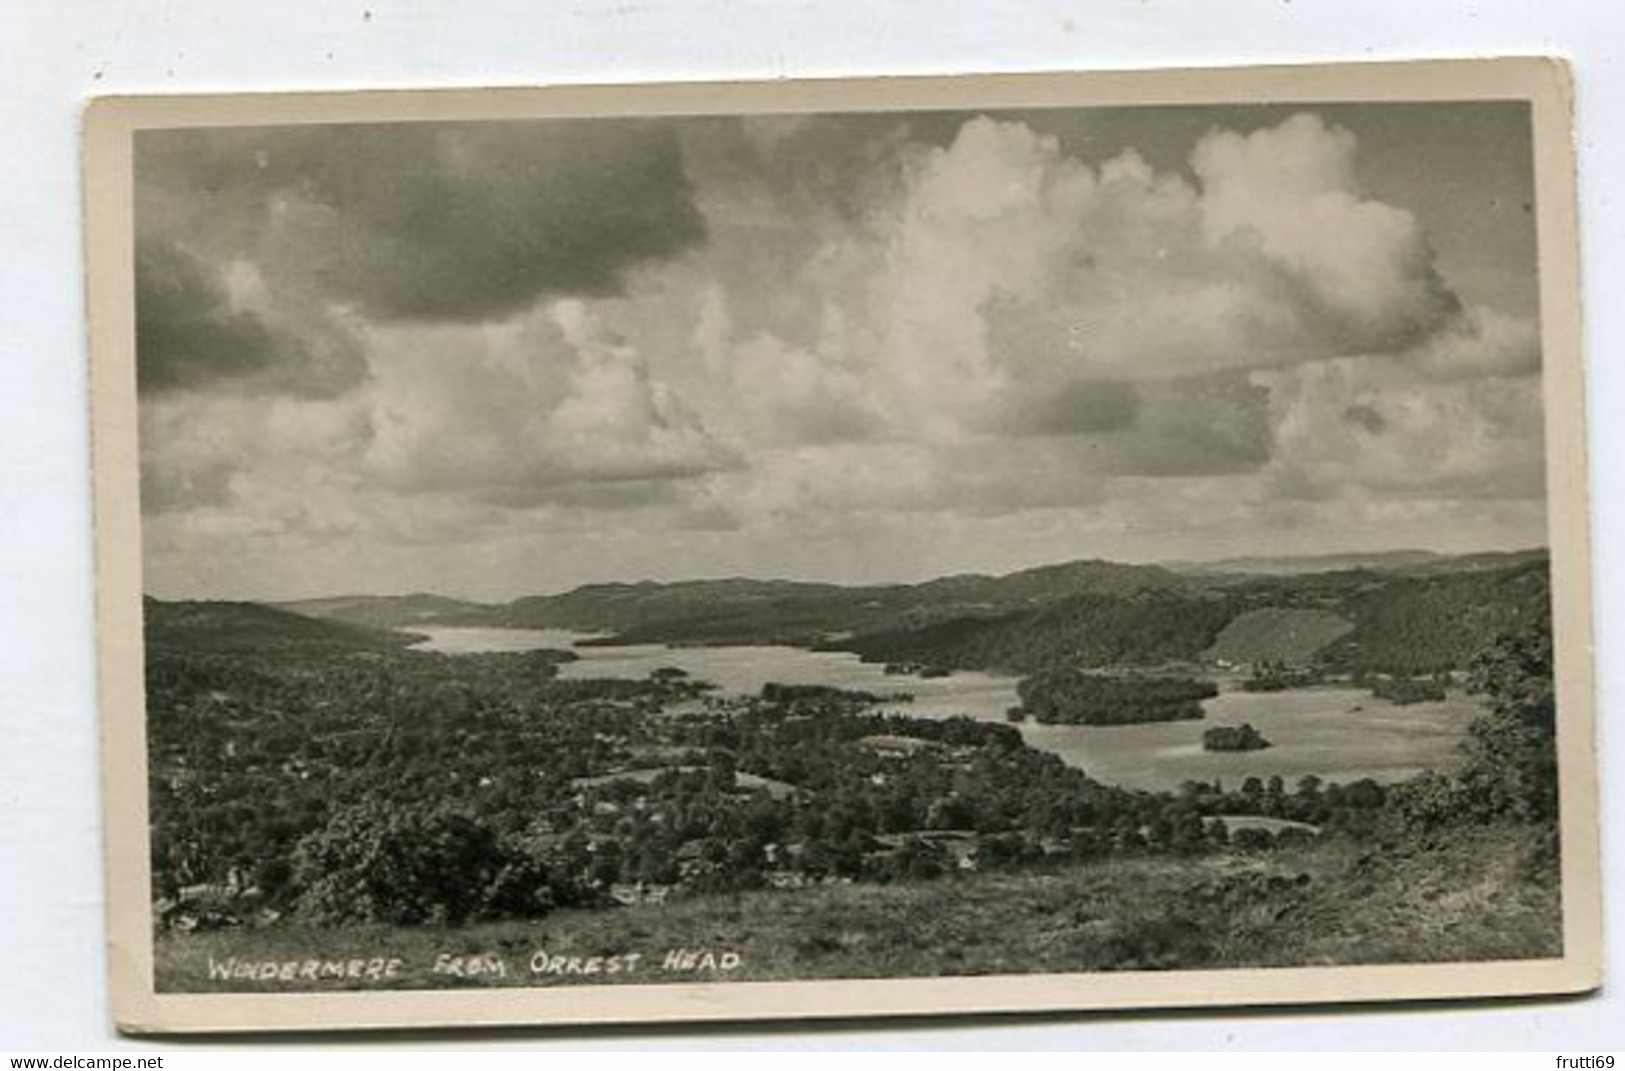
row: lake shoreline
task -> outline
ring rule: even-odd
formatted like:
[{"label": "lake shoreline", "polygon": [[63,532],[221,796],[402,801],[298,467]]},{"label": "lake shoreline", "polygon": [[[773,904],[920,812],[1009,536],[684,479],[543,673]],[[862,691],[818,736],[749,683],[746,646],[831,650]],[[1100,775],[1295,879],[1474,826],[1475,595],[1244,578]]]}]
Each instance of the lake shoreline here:
[{"label": "lake shoreline", "polygon": [[[1015,725],[1030,746],[1052,753],[1103,783],[1149,791],[1174,791],[1187,781],[1235,783],[1250,777],[1279,776],[1291,783],[1305,776],[1346,783],[1367,778],[1394,784],[1429,769],[1453,769],[1469,723],[1483,712],[1476,702],[1454,693],[1443,701],[1397,706],[1350,685],[1322,683],[1265,694],[1240,689],[1240,674],[1222,673],[1212,676],[1221,694],[1203,702],[1203,719],[1118,726],[1040,725],[1028,719]],[[1006,722],[1006,710],[1019,704],[1018,676],[963,669],[942,677],[886,675],[883,664],[863,662],[854,652],[813,650],[782,645],[612,645],[580,643],[584,639],[602,640],[606,634],[554,629],[435,626],[414,629],[429,638],[410,649],[450,654],[549,649],[568,650],[578,657],[558,667],[561,679],[643,679],[658,668],[674,667],[696,679],[715,683],[720,695],[758,695],[764,683],[829,686],[881,695],[908,694],[912,699],[878,703],[877,710],[934,719],[963,715],[983,721]],[[1204,729],[1252,723],[1276,745],[1262,752],[1204,752],[1200,741]]]}]

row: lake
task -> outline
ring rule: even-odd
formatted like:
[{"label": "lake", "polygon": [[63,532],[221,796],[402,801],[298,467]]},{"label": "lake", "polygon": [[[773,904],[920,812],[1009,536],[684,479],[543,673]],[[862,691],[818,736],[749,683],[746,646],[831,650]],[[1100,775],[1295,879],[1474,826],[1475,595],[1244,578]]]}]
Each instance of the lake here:
[{"label": "lake", "polygon": [[[1469,723],[1483,711],[1476,701],[1454,692],[1444,701],[1398,707],[1355,688],[1327,686],[1272,693],[1242,693],[1230,682],[1219,696],[1204,702],[1204,720],[1105,727],[1025,724],[1019,726],[1029,744],[1053,753],[1104,783],[1152,790],[1176,788],[1184,781],[1222,779],[1229,789],[1248,776],[1282,776],[1290,784],[1306,774],[1343,782],[1369,777],[1384,782],[1403,780],[1427,768],[1446,769],[1458,762],[1456,751]],[[934,679],[885,674],[882,665],[862,663],[855,654],[782,647],[574,646],[592,635],[562,630],[418,627],[413,630],[430,637],[415,649],[453,654],[554,648],[574,650],[580,660],[560,667],[562,678],[643,678],[656,668],[673,665],[732,694],[757,694],[764,683],[818,684],[883,694],[911,692],[914,701],[883,707],[923,717],[942,718],[960,714],[1003,723],[1007,707],[1017,705],[1016,678],[969,670]],[[1260,752],[1213,753],[1202,750],[1201,735],[1208,727],[1252,723],[1275,746]]]}]

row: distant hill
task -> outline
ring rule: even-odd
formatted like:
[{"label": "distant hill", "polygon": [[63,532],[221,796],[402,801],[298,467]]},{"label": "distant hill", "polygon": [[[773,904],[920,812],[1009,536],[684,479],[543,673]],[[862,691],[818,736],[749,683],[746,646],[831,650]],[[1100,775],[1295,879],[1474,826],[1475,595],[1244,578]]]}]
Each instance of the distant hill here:
[{"label": "distant hill", "polygon": [[418,636],[335,621],[323,621],[257,603],[196,601],[166,602],[149,597],[144,600],[145,642],[149,651],[178,651],[187,653],[319,655],[398,650],[419,640]]},{"label": "distant hill", "polygon": [[918,628],[898,628],[858,635],[828,644],[831,648],[854,651],[867,661],[908,663],[951,668],[989,669],[1027,673],[1064,666],[1101,667],[1195,660],[1239,610],[1233,602],[1201,593],[1148,591],[1126,597],[1082,595],[1056,600],[1039,607],[990,618],[958,618]]},{"label": "distant hill", "polygon": [[607,643],[768,643],[815,644],[837,636],[906,626],[915,628],[962,617],[992,617],[1084,594],[1123,597],[1143,592],[1195,590],[1190,582],[1161,568],[1097,561],[1080,561],[1026,570],[1002,576],[958,575],[914,585],[843,586],[830,584],[772,580],[727,579],[682,582],[590,585],[562,595],[521,598],[500,612],[505,623],[521,627],[555,627],[613,632]]},{"label": "distant hill", "polygon": [[687,622],[689,628],[704,631],[707,619],[737,615],[755,618],[765,614],[776,615],[781,625],[790,626],[807,607],[830,614],[856,599],[855,590],[830,584],[736,578],[662,583],[650,581],[586,585],[559,595],[526,596],[513,601],[499,611],[506,623],[520,627],[550,627],[617,632],[661,628],[668,622]]},{"label": "distant hill", "polygon": [[384,628],[441,625],[473,625],[570,629],[611,633],[611,642],[738,643],[813,643],[838,634],[925,623],[970,615],[996,615],[1081,594],[1128,596],[1139,592],[1194,590],[1194,583],[1159,567],[1096,561],[1077,561],[1025,570],[1001,576],[955,575],[916,584],[845,586],[830,583],[734,578],[670,582],[603,583],[582,586],[562,594],[521,597],[507,604],[483,604],[428,594],[396,596],[349,596],[274,603],[277,608],[309,617]]},{"label": "distant hill", "polygon": [[1403,577],[1381,586],[1364,588],[1346,598],[1340,611],[1354,622],[1355,628],[1323,650],[1321,658],[1333,666],[1411,674],[1463,668],[1499,635],[1550,622],[1551,605],[1550,574],[1544,559],[1497,570],[1472,570],[1450,574]]},{"label": "distant hill", "polygon": [[1450,555],[1416,549],[1377,552],[1271,557],[1240,557],[1204,562],[1181,561],[1165,563],[1166,569],[1189,577],[1286,576],[1355,571],[1424,575],[1499,569],[1548,559],[1548,550],[1540,549]]},{"label": "distant hill", "polygon": [[396,596],[345,596],[289,601],[269,604],[276,608],[309,617],[340,621],[377,628],[392,629],[415,625],[464,623],[478,624],[487,622],[498,607],[425,593]]},{"label": "distant hill", "polygon": [[[1496,635],[1549,612],[1548,558],[1544,550],[1444,556],[1425,551],[1287,559],[1235,559],[1201,566],[1211,572],[1181,575],[1164,567],[1081,560],[998,576],[956,575],[916,584],[846,586],[824,583],[736,578],[694,581],[593,584],[558,595],[532,596],[493,606],[430,595],[303,600],[278,607],[316,620],[373,630],[349,635],[349,642],[380,643],[376,629],[455,624],[570,629],[606,633],[601,644],[666,643],[675,645],[780,644],[855,651],[868,660],[947,668],[984,668],[1029,673],[1056,666],[1099,667],[1202,660],[1317,662],[1350,670],[1421,672],[1461,667]],[[255,626],[268,635],[287,633],[260,622]]]},{"label": "distant hill", "polygon": [[1426,575],[1394,574],[1363,570],[1256,578],[1196,590],[1144,592],[1129,597],[1079,596],[1008,614],[957,618],[919,626],[896,626],[834,640],[826,646],[855,652],[868,661],[1030,673],[1057,667],[1101,667],[1224,658],[1240,662],[1317,663],[1350,671],[1420,673],[1463,668],[1499,635],[1539,621],[1549,614],[1550,584],[1545,558],[1501,568]]},{"label": "distant hill", "polygon": [[1146,591],[1188,590],[1191,586],[1188,581],[1159,566],[1137,565],[1091,559],[1031,568],[1000,576],[962,574],[937,579],[915,586],[913,590],[928,600],[946,600],[1004,606],[1039,603],[1074,595],[1130,596]]}]

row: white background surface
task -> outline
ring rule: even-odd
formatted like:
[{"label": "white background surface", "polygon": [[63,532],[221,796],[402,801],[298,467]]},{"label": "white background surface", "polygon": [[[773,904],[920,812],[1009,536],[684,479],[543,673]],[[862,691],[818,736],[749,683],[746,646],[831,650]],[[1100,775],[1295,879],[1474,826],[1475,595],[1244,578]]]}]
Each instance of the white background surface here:
[{"label": "white background surface", "polygon": [[[1511,3],[1399,0],[1073,0],[908,0],[683,0],[663,4],[642,0],[145,0],[0,0],[0,432],[0,1051],[163,1047],[120,1039],[107,1027],[93,667],[91,535],[80,254],[78,116],[85,97],[110,92],[255,90],[969,72],[1541,53],[1569,56],[1576,72],[1589,370],[1605,850],[1611,889],[1621,885],[1620,789],[1607,776],[1625,761],[1625,740],[1608,725],[1625,700],[1625,662],[1609,655],[1625,625],[1625,380],[1617,357],[1625,323],[1625,208],[1616,192],[1625,182],[1625,5],[1577,0]],[[1612,925],[1608,962],[1615,984],[1602,995],[1577,1001],[1278,1013],[1110,1016],[831,1028],[753,1028],[562,1037],[544,1032],[437,1036],[438,1044],[692,1048],[1526,1048],[1573,1053],[1625,1047],[1620,926]]]}]

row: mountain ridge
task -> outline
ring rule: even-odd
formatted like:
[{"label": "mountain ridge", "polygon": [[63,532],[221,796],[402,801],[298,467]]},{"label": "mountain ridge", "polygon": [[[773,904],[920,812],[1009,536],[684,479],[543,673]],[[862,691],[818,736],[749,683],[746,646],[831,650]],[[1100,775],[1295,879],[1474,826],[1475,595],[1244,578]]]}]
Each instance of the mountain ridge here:
[{"label": "mountain ridge", "polygon": [[1293,576],[1361,570],[1413,574],[1497,569],[1550,557],[1548,548],[1534,547],[1504,551],[1483,551],[1452,554],[1416,548],[1371,552],[1342,552],[1310,555],[1244,556],[1201,561],[1176,560],[1161,563],[1163,567],[1179,575],[1193,577],[1261,576]]},{"label": "mountain ridge", "polygon": [[997,575],[957,574],[919,583],[849,586],[820,582],[735,577],[665,583],[646,580],[585,585],[558,595],[525,596],[505,604],[483,604],[423,594],[372,599],[357,596],[281,604],[281,609],[366,627],[407,629],[435,625],[571,629],[602,634],[588,644],[781,645],[851,651],[868,660],[924,666],[1025,672],[1055,664],[1107,665],[1219,659],[1241,662],[1322,660],[1352,668],[1412,672],[1461,667],[1464,654],[1495,632],[1550,607],[1545,551],[1497,552],[1454,556],[1402,550],[1380,556],[1336,555],[1296,560],[1350,567],[1325,571],[1183,576],[1165,568],[1085,559]]}]

